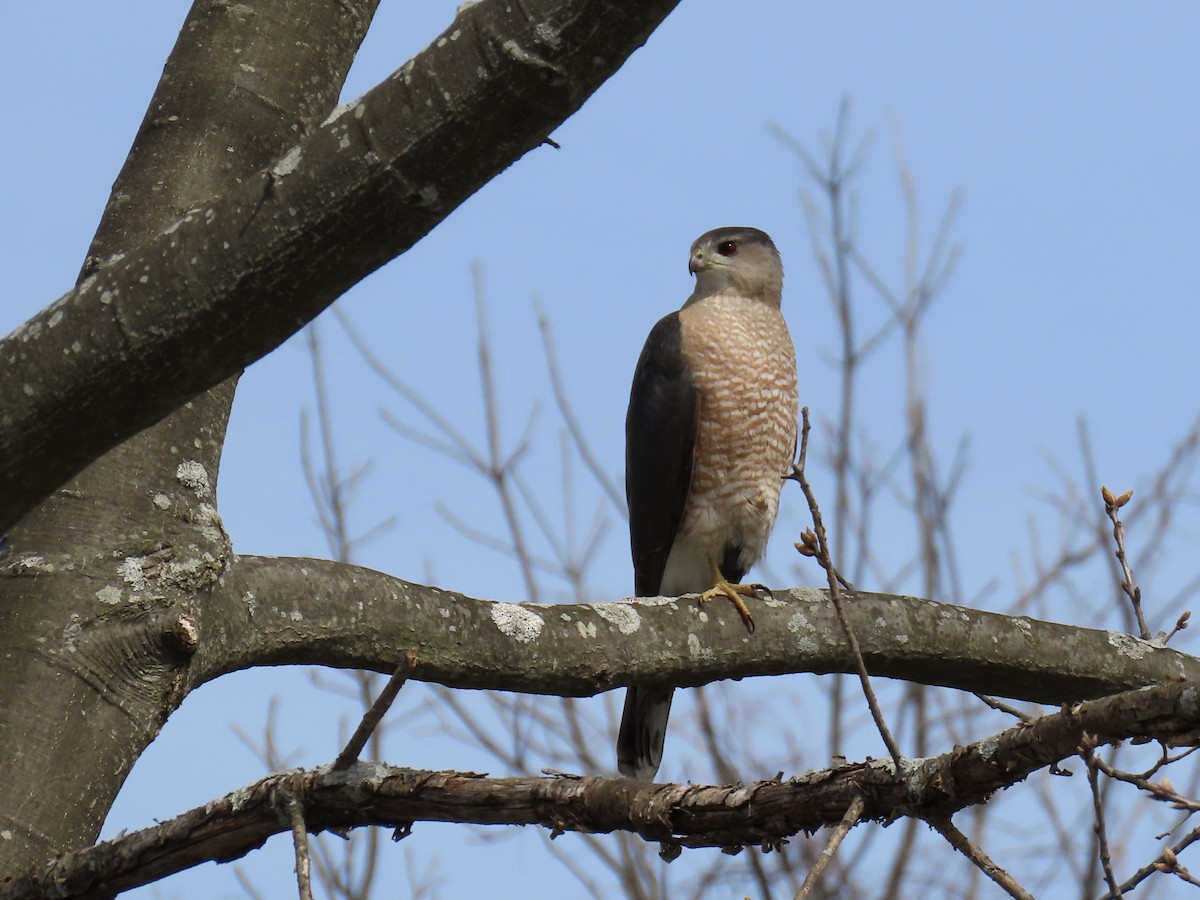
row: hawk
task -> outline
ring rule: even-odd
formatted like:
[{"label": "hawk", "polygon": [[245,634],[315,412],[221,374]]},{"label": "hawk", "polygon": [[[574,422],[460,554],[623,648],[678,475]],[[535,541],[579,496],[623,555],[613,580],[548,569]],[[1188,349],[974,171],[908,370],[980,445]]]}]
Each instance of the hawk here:
[{"label": "hawk", "polygon": [[[782,482],[793,461],[796,446],[798,404],[795,353],[781,310],[782,263],[770,236],[754,227],[724,227],[703,234],[691,247],[689,270],[696,278],[695,290],[680,309],[662,318],[651,331],[635,368],[626,424],[626,483],[636,595],[640,597],[700,593],[702,598],[729,597],[751,632],[754,624],[741,596],[754,594],[755,586],[739,582],[763,553],[776,518]],[[625,777],[650,781],[659,768],[673,688],[635,685],[628,687],[617,744],[618,768]]]}]

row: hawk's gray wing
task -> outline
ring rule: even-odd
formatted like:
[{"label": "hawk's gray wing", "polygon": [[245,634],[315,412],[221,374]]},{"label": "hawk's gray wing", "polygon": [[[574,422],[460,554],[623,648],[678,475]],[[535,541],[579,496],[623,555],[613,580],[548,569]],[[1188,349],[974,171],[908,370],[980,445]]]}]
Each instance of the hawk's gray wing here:
[{"label": "hawk's gray wing", "polygon": [[629,512],[631,547],[637,596],[658,596],[666,564],[681,521],[691,480],[700,400],[683,353],[679,316],[676,311],[662,318],[653,328],[642,351],[635,370],[626,422],[626,489]]},{"label": "hawk's gray wing", "polygon": [[[635,369],[626,424],[626,486],[636,595],[653,596],[660,594],[664,571],[682,519],[691,480],[700,400],[683,353],[678,312],[667,315],[652,328]],[[636,685],[628,687],[617,744],[618,767],[623,776],[644,780],[652,779],[660,765],[673,688]]]}]

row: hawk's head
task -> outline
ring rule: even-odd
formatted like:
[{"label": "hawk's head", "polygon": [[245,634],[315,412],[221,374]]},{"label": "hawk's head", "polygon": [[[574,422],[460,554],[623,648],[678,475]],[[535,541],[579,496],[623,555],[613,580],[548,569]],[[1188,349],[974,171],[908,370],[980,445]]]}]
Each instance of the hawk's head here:
[{"label": "hawk's head", "polygon": [[689,271],[697,276],[697,285],[690,302],[694,302],[717,293],[733,292],[759,300],[778,308],[781,302],[783,270],[779,254],[771,238],[763,231],[750,227],[724,227],[707,232],[693,243],[689,263]]}]

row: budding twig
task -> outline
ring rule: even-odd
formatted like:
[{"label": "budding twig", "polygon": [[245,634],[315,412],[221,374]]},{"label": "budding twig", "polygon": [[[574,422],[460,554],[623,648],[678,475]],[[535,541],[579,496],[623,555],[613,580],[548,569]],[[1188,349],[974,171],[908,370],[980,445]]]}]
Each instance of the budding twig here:
[{"label": "budding twig", "polygon": [[852,590],[852,586],[838,573],[832,562],[822,518],[815,495],[805,475],[805,466],[810,424],[807,407],[803,407],[799,457],[786,478],[799,483],[808,502],[816,534],[807,530],[795,547],[803,555],[812,556],[826,572],[831,600],[843,632],[847,640],[857,673],[874,722],[893,760],[897,778],[902,775],[904,758],[887,726],[870,682],[859,644],[843,608],[839,586]]},{"label": "budding twig", "polygon": [[1116,497],[1107,487],[1102,486],[1101,493],[1105,506],[1105,511],[1113,525],[1113,535],[1116,545],[1115,555],[1121,567],[1122,573],[1121,588],[1130,599],[1141,638],[1147,640],[1151,637],[1144,618],[1141,606],[1141,589],[1136,586],[1131,568],[1128,562],[1124,545],[1124,528],[1117,511],[1130,500],[1133,492],[1129,490]]}]

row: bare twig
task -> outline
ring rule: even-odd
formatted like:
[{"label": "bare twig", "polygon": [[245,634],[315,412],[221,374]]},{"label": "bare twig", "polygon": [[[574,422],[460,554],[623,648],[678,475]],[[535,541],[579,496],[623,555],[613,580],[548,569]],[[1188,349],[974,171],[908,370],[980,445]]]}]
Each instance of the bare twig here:
[{"label": "bare twig", "polygon": [[1104,802],[1100,789],[1098,760],[1094,753],[1095,743],[1086,735],[1080,749],[1080,755],[1086,764],[1089,787],[1093,801],[1094,824],[1093,831],[1096,836],[1098,857],[1103,871],[1105,882],[1109,886],[1110,896],[1117,898],[1122,896],[1113,871],[1108,841]]},{"label": "bare twig", "polygon": [[825,870],[834,857],[844,838],[859,820],[864,807],[863,797],[859,796],[854,799],[811,870],[795,896],[795,900],[806,900],[818,884]]},{"label": "bare twig", "polygon": [[296,862],[295,869],[300,900],[313,900],[311,872],[311,866],[307,828],[305,822],[303,805],[298,797],[293,794],[286,800],[286,812],[292,835]]},{"label": "bare twig", "polygon": [[1114,779],[1134,786],[1150,795],[1153,799],[1168,803],[1174,808],[1191,813],[1200,812],[1200,801],[1189,798],[1179,793],[1166,781],[1153,781],[1143,776],[1119,770],[1099,758],[1095,758],[1091,765],[1107,776]]},{"label": "bare twig", "polygon": [[1013,706],[995,698],[975,692],[974,696],[992,709],[1014,716],[1024,723],[1028,723],[1034,720],[1034,717]]},{"label": "bare twig", "polygon": [[1151,636],[1142,612],[1140,587],[1135,584],[1133,574],[1127,558],[1124,543],[1124,527],[1118,512],[1132,497],[1132,489],[1116,497],[1107,487],[1102,486],[1101,492],[1106,514],[1113,525],[1113,536],[1116,547],[1115,554],[1122,571],[1121,588],[1130,600],[1139,630],[1141,639],[1149,640]]},{"label": "bare twig", "polygon": [[334,771],[346,769],[356,761],[385,714],[390,707],[416,664],[417,656],[415,648],[408,650],[403,659],[372,705],[365,713],[360,723],[333,765]]},{"label": "bare twig", "polygon": [[[1196,826],[1176,844],[1166,848],[1153,860],[1120,885],[1118,889],[1126,894],[1153,874],[1171,871],[1177,864],[1177,855],[1190,845],[1200,840],[1200,826]],[[1107,893],[1101,896],[1100,900],[1116,900],[1113,894]]]},{"label": "bare twig", "polygon": [[894,762],[896,776],[900,777],[903,770],[903,757],[887,726],[870,682],[859,644],[846,616],[841,599],[840,586],[845,585],[848,590],[853,590],[837,572],[832,563],[819,506],[804,471],[810,426],[807,406],[802,408],[802,424],[799,459],[787,477],[799,483],[808,502],[815,529],[815,543],[808,540],[796,545],[801,554],[813,556],[826,572],[832,602],[840,624],[847,641],[862,688],[877,728]]},{"label": "bare twig", "polygon": [[981,847],[972,841],[947,819],[928,819],[930,825],[937,831],[957,850],[964,855],[981,871],[1011,896],[1020,900],[1034,900],[1033,895],[1028,892],[986,854]]}]

